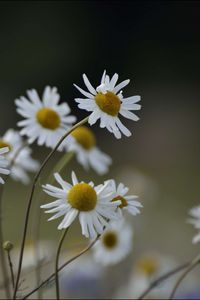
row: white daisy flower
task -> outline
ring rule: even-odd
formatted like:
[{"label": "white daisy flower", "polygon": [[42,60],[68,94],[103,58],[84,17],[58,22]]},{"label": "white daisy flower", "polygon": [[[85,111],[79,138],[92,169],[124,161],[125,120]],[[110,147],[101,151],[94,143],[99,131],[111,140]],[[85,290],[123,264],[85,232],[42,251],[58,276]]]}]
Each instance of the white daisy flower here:
[{"label": "white daisy flower", "polygon": [[138,196],[132,195],[126,195],[130,189],[121,183],[117,186],[116,181],[112,179],[105,182],[105,184],[108,184],[107,187],[107,188],[111,193],[112,191],[112,201],[121,201],[119,208],[120,211],[126,211],[131,214],[135,216],[135,215],[140,214],[140,212],[139,208],[143,207],[142,206],[140,202],[135,200],[136,198],[137,200]]},{"label": "white daisy flower", "polygon": [[189,213],[192,218],[188,220],[189,222],[190,223],[198,230],[198,234],[193,238],[193,243],[195,244],[199,242],[200,242],[200,205],[198,206],[197,206],[193,208],[189,211]]},{"label": "white daisy flower", "polygon": [[125,135],[129,137],[131,133],[122,123],[120,119],[119,115],[131,120],[138,121],[139,119],[132,111],[141,109],[141,105],[137,104],[140,100],[140,96],[133,96],[126,98],[123,97],[121,89],[127,85],[131,80],[126,80],[116,85],[118,78],[118,74],[115,73],[111,79],[109,77],[104,70],[104,72],[101,80],[101,84],[95,89],[91,84],[85,74],[83,74],[83,79],[86,86],[89,92],[85,91],[76,85],[73,85],[87,98],[76,98],[75,100],[78,104],[78,108],[92,112],[89,118],[89,124],[92,125],[100,118],[100,128],[107,128],[110,132],[114,134],[116,138],[121,138],[121,132]]},{"label": "white daisy flower", "polygon": [[132,244],[133,232],[131,228],[128,224],[125,224],[121,219],[120,223],[119,221],[112,221],[102,235],[93,248],[94,256],[95,260],[105,265],[112,265],[116,264],[120,262],[131,252],[132,248]]},{"label": "white daisy flower", "polygon": [[0,149],[4,147],[8,147],[10,151],[9,152],[6,156],[6,157],[11,164],[14,160],[14,162],[12,166],[11,167],[11,174],[10,174],[13,179],[17,181],[20,181],[25,184],[28,184],[30,180],[28,175],[27,172],[34,172],[38,170],[39,166],[39,162],[38,162],[31,157],[32,150],[27,146],[25,146],[23,141],[22,138],[18,132],[12,129],[9,129],[2,138],[1,136],[0,139]]},{"label": "white daisy flower", "polygon": [[43,187],[44,191],[49,195],[57,199],[57,200],[51,203],[41,206],[41,208],[47,209],[46,213],[57,213],[48,220],[50,221],[56,219],[64,215],[64,218],[57,228],[60,230],[64,229],[70,226],[78,215],[82,230],[82,234],[89,238],[95,238],[97,234],[101,234],[106,226],[107,226],[109,221],[113,219],[116,219],[120,216],[117,213],[117,206],[120,205],[120,201],[115,202],[111,202],[110,192],[106,192],[107,184],[97,186],[95,187],[93,183],[78,182],[78,180],[74,172],[72,172],[72,185],[63,180],[59,174],[57,173],[54,174],[56,180],[61,186],[61,188],[56,187],[48,184]]},{"label": "white daisy flower", "polygon": [[67,131],[76,120],[76,117],[69,114],[71,110],[67,103],[58,104],[60,97],[55,86],[52,88],[48,86],[45,88],[41,101],[36,90],[34,89],[26,91],[29,99],[22,96],[20,99],[16,99],[17,111],[19,114],[25,118],[25,120],[18,122],[18,125],[24,128],[19,132],[23,135],[28,136],[29,143],[33,143],[36,139],[39,145],[46,145],[47,147],[54,148],[56,144],[64,133]]},{"label": "white daisy flower", "polygon": [[[163,255],[159,253],[145,253],[136,261],[134,271],[130,279],[129,289],[127,287],[128,296],[131,295],[131,298],[137,299],[150,285],[153,281],[160,277],[164,274],[175,268],[177,264],[175,260],[171,257]],[[168,299],[169,295],[169,290],[172,290],[174,283],[174,278],[172,278],[167,280],[160,285],[153,289],[149,295],[149,299]]]},{"label": "white daisy flower", "polygon": [[[5,156],[5,154],[9,152],[9,148],[8,147],[4,147],[0,149],[0,174],[7,175],[11,172],[8,169],[8,165],[9,165],[8,161]],[[0,175],[0,184],[4,184],[5,183],[2,177]]]},{"label": "white daisy flower", "polygon": [[91,129],[85,126],[81,126],[74,130],[68,138],[66,142],[66,147],[68,151],[72,151],[76,153],[77,159],[80,164],[87,170],[88,170],[90,166],[99,174],[102,175],[108,172],[109,166],[112,162],[112,159],[106,154],[101,151],[96,145],[96,139]]}]

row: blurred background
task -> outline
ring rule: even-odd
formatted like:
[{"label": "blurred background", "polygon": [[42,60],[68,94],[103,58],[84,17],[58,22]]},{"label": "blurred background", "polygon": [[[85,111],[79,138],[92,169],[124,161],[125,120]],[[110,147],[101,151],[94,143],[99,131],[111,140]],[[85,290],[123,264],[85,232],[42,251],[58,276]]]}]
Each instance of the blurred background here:
[{"label": "blurred background", "polygon": [[[73,86],[74,82],[83,88],[82,74],[86,73],[94,86],[98,84],[104,69],[111,75],[117,72],[122,80],[130,78],[131,82],[124,91],[124,95],[142,95],[142,109],[138,114],[141,120],[136,123],[127,120],[123,121],[134,134],[131,138],[116,139],[96,124],[93,128],[97,136],[98,144],[101,149],[112,156],[114,162],[109,174],[102,179],[114,177],[130,186],[131,192],[139,195],[144,207],[141,215],[134,219],[135,234],[133,260],[141,254],[151,251],[172,256],[178,264],[191,258],[199,252],[199,246],[193,246],[191,240],[195,232],[191,225],[186,224],[187,212],[191,207],[200,203],[200,157],[199,121],[200,97],[200,21],[200,2],[195,1],[1,1],[0,6],[0,104],[1,136],[9,128],[17,128],[16,123],[21,118],[16,112],[14,100],[25,93],[28,88],[35,88],[41,93],[46,85],[57,86],[63,102],[68,101],[73,113],[80,119],[88,114],[78,109],[74,99],[79,93]],[[5,237],[19,246],[28,192],[30,188],[10,180],[5,190],[4,211],[4,223]],[[44,215],[41,222],[41,239],[55,241],[59,238],[55,222],[47,223]],[[93,173],[87,173],[73,160],[65,172],[66,179],[68,180],[71,168],[75,169],[81,179],[94,179],[98,184],[103,180]],[[80,236],[79,224],[68,239],[78,246],[87,243]],[[42,160],[49,151],[34,146],[34,157]],[[35,217],[30,225],[30,238],[35,221]],[[52,160],[51,170],[54,161],[58,159],[59,155]],[[48,171],[41,180],[45,182]]]}]

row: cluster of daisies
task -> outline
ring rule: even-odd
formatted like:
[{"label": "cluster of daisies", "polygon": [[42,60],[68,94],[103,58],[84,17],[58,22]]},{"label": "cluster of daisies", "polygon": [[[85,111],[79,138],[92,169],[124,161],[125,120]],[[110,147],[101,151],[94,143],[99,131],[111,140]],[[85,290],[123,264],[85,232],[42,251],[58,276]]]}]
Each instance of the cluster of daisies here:
[{"label": "cluster of daisies", "polygon": [[[97,186],[92,182],[87,183],[78,180],[74,172],[72,172],[72,184],[66,181],[57,173],[53,174],[60,187],[47,184],[42,189],[56,201],[40,206],[49,214],[53,214],[49,220],[53,220],[62,217],[58,230],[68,228],[77,217],[81,226],[82,234],[86,237],[92,239],[101,236],[94,249],[96,259],[100,261],[103,256],[105,264],[113,264],[125,257],[131,251],[133,231],[131,227],[125,220],[124,216],[127,212],[134,216],[140,213],[141,203],[132,195],[127,195],[129,189],[121,183],[118,186],[112,178]],[[0,174],[5,175],[10,174],[13,179],[23,182],[24,184],[29,183],[29,172],[36,172],[40,166],[39,162],[33,159],[30,144],[35,143],[40,146],[45,146],[53,150],[68,130],[72,129],[76,121],[76,117],[72,114],[68,103],[64,102],[60,103],[60,96],[56,88],[47,86],[41,98],[35,89],[27,90],[27,95],[15,100],[18,114],[24,118],[18,122],[19,132],[10,128],[0,139]],[[111,78],[104,71],[100,83],[96,88],[92,86],[87,76],[83,73],[83,80],[87,90],[74,85],[85,98],[75,98],[79,108],[90,113],[86,119],[91,126],[99,120],[101,128],[105,128],[118,139],[124,135],[130,137],[132,132],[121,123],[121,117],[136,121],[140,118],[133,112],[141,109],[139,96],[124,97],[122,89],[129,84],[129,79],[118,84],[118,74],[114,74]],[[100,175],[107,173],[112,162],[112,158],[97,147],[97,140],[91,128],[83,124],[72,131],[57,149],[61,152],[70,152],[74,153],[79,163],[87,170],[91,167]],[[2,184],[4,179],[0,177]]]}]

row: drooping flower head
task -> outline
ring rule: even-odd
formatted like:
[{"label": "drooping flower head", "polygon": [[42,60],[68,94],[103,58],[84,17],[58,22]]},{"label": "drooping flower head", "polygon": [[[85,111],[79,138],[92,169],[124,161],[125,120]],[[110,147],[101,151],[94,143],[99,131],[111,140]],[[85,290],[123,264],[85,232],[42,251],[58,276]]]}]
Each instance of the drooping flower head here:
[{"label": "drooping flower head", "polygon": [[[11,172],[9,171],[8,167],[9,163],[5,156],[5,154],[9,152],[9,148],[8,147],[4,145],[5,146],[0,149],[0,174],[7,175]],[[0,184],[4,184],[5,183],[2,177],[0,175]]]},{"label": "drooping flower head", "polygon": [[119,209],[121,212],[126,211],[132,215],[136,216],[134,215],[140,214],[140,209],[138,209],[142,207],[142,205],[139,201],[135,200],[139,197],[135,195],[127,195],[129,188],[127,187],[122,183],[120,183],[117,187],[116,181],[112,179],[105,182],[105,184],[109,184],[107,186],[108,190],[112,193],[112,200],[113,202],[118,201],[120,200],[121,202]]},{"label": "drooping flower head", "polygon": [[96,139],[94,134],[91,129],[85,126],[81,126],[74,130],[68,138],[66,142],[66,147],[68,151],[72,151],[76,153],[77,159],[80,164],[87,170],[88,170],[90,166],[99,174],[102,175],[108,172],[109,166],[111,164],[112,160],[109,156],[101,151],[96,145]]},{"label": "drooping flower head", "polygon": [[130,253],[132,249],[133,231],[130,226],[130,225],[127,224],[122,220],[118,221],[115,221],[111,222],[93,248],[94,256],[95,259],[100,263],[104,265],[112,265],[116,264],[120,262]]},{"label": "drooping flower head", "polygon": [[193,208],[189,211],[189,215],[192,217],[188,220],[193,226],[194,224],[195,229],[199,230],[198,231],[198,233],[193,239],[193,243],[195,244],[199,242],[200,242],[200,205],[198,206],[197,206]]},{"label": "drooping flower head", "polygon": [[117,206],[121,203],[120,201],[112,202],[111,200],[110,192],[106,192],[107,184],[96,186],[96,188],[92,182],[88,183],[83,182],[79,182],[74,172],[72,172],[72,186],[69,182],[64,181],[58,173],[54,174],[56,181],[62,186],[60,188],[47,184],[43,186],[44,191],[49,195],[57,199],[57,200],[51,203],[47,204],[41,206],[41,208],[47,209],[46,213],[56,213],[48,220],[50,221],[58,218],[64,216],[63,220],[58,227],[59,230],[64,229],[70,226],[77,216],[78,217],[81,225],[82,230],[82,234],[89,238],[93,238],[102,233],[104,229],[108,224],[110,220],[119,218],[119,214],[117,212]]},{"label": "drooping flower head", "polygon": [[137,104],[140,100],[140,96],[132,96],[124,99],[121,89],[125,87],[131,80],[126,80],[116,85],[118,78],[118,74],[115,73],[111,79],[104,70],[100,85],[96,88],[93,87],[84,73],[83,75],[83,79],[86,86],[88,90],[88,92],[82,89],[76,85],[74,86],[87,98],[76,98],[75,100],[78,104],[78,108],[91,112],[88,123],[92,126],[100,118],[100,128],[107,128],[110,132],[114,134],[116,138],[121,138],[121,131],[125,136],[130,136],[131,132],[123,125],[120,119],[120,115],[126,118],[136,121],[140,119],[131,111],[140,110],[141,105]]},{"label": "drooping flower head", "polygon": [[12,129],[10,129],[3,135],[5,136],[0,137],[0,149],[5,146],[6,146],[11,150],[7,153],[6,157],[10,164],[12,164],[11,167],[11,177],[15,180],[20,181],[25,184],[29,184],[29,177],[27,173],[28,172],[34,172],[38,170],[39,166],[39,162],[38,162],[31,157],[32,150],[24,143],[20,134],[16,131]]},{"label": "drooping flower head", "polygon": [[37,140],[38,145],[46,145],[47,147],[54,148],[56,144],[64,133],[67,131],[76,120],[76,117],[69,114],[71,110],[67,103],[59,104],[60,96],[57,91],[57,87],[52,88],[48,86],[45,88],[41,101],[36,90],[34,89],[26,91],[29,99],[23,96],[19,98],[21,99],[16,99],[17,111],[19,114],[25,118],[25,120],[19,122],[18,125],[24,128],[20,131],[21,135],[26,135],[30,144]]}]

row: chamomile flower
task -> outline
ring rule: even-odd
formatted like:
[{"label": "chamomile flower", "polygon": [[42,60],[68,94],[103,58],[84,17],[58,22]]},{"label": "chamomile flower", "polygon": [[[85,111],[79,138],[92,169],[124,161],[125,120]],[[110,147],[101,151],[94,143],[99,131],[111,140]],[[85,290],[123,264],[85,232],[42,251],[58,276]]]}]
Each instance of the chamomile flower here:
[{"label": "chamomile flower", "polygon": [[[8,165],[9,165],[8,161],[5,156],[5,154],[9,152],[9,148],[8,147],[4,147],[0,149],[0,174],[7,175],[11,172],[8,169]],[[2,177],[0,175],[0,184],[4,184],[5,183]]]},{"label": "chamomile flower", "polygon": [[76,153],[77,159],[80,164],[87,170],[88,170],[90,166],[99,174],[102,175],[108,172],[109,166],[111,164],[112,160],[109,156],[101,151],[96,145],[96,139],[91,129],[85,126],[81,126],[74,130],[68,138],[66,145],[68,151],[72,151]]},{"label": "chamomile flower", "polygon": [[37,171],[39,167],[39,163],[31,157],[31,152],[33,151],[29,148],[31,147],[25,146],[25,145],[20,134],[16,131],[12,129],[9,129],[4,135],[3,137],[0,137],[0,149],[3,147],[7,146],[8,147],[10,151],[9,152],[6,156],[10,164],[11,163],[12,163],[10,176],[16,181],[20,181],[25,184],[29,184],[29,177],[27,173],[28,172],[33,172]]},{"label": "chamomile flower", "polygon": [[193,238],[193,243],[195,244],[199,242],[200,242],[200,205],[198,206],[197,206],[193,208],[189,211],[189,213],[192,218],[188,220],[189,222],[189,223],[193,224],[196,229],[198,230],[198,234]]},{"label": "chamomile flower", "polygon": [[136,103],[140,101],[140,96],[133,96],[126,98],[123,97],[121,89],[125,87],[131,80],[126,80],[116,85],[118,78],[118,74],[115,73],[111,79],[104,70],[100,85],[95,89],[91,84],[85,74],[83,74],[83,79],[88,91],[82,89],[76,85],[73,85],[87,98],[76,98],[75,100],[78,104],[78,108],[91,112],[88,123],[91,125],[95,124],[98,119],[100,119],[100,128],[107,128],[107,130],[114,134],[116,138],[121,138],[121,133],[129,137],[131,133],[122,123],[120,119],[120,115],[126,118],[134,121],[138,121],[140,119],[131,111],[140,110],[142,105]]},{"label": "chamomile flower", "polygon": [[112,221],[102,235],[93,248],[94,256],[95,260],[97,261],[104,265],[113,265],[118,263],[122,261],[129,254],[132,249],[132,244],[133,232],[131,228],[128,224],[125,224],[123,220],[119,221]]},{"label": "chamomile flower", "polygon": [[112,192],[112,201],[121,201],[119,208],[120,211],[126,211],[131,214],[135,216],[135,215],[140,214],[140,212],[139,208],[143,207],[142,206],[140,202],[136,200],[138,197],[134,195],[126,195],[130,189],[121,183],[117,186],[116,181],[112,179],[105,182],[107,185],[108,183],[107,187],[110,192]]},{"label": "chamomile flower", "polygon": [[30,144],[37,140],[38,145],[46,145],[47,147],[54,148],[56,144],[64,133],[67,131],[76,120],[76,116],[69,115],[70,111],[70,108],[67,103],[59,104],[60,96],[57,91],[57,87],[52,88],[48,86],[45,88],[41,101],[36,90],[34,89],[26,91],[29,99],[23,96],[19,98],[21,99],[16,99],[17,111],[19,114],[25,118],[25,120],[19,122],[18,125],[24,128],[20,130],[21,135],[26,135]]},{"label": "chamomile flower", "polygon": [[[131,298],[136,299],[148,288],[153,281],[162,276],[166,273],[175,268],[177,264],[175,260],[171,257],[163,255],[159,253],[148,253],[141,255],[138,259],[135,264],[134,270],[130,279],[129,287],[127,288],[128,298],[131,294]],[[150,292],[149,299],[168,299],[169,295],[169,291],[173,289],[174,283],[174,278],[171,278],[166,281],[160,285],[159,285],[154,289]]]},{"label": "chamomile flower", "polygon": [[120,201],[115,202],[111,202],[110,192],[106,192],[107,184],[96,186],[96,188],[92,182],[88,183],[83,182],[79,182],[74,172],[72,172],[72,185],[62,179],[60,175],[57,173],[54,174],[56,181],[60,184],[61,188],[60,188],[47,184],[43,186],[44,191],[49,195],[57,199],[57,200],[51,203],[47,204],[41,206],[41,208],[48,209],[44,212],[49,213],[56,213],[48,220],[50,221],[58,218],[64,216],[63,221],[59,224],[58,229],[61,230],[69,227],[76,218],[77,216],[81,225],[82,230],[82,234],[89,238],[93,238],[102,233],[104,229],[108,224],[109,220],[116,219],[120,216],[117,212],[117,206],[120,205]]}]

